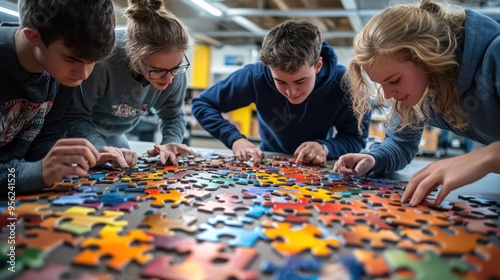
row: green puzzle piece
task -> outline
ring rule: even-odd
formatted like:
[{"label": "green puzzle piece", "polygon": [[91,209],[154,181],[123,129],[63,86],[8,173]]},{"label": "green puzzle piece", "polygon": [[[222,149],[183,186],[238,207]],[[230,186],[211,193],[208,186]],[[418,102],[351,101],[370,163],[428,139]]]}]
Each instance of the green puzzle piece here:
[{"label": "green puzzle piece", "polygon": [[395,249],[385,251],[383,255],[388,265],[394,273],[399,269],[409,269],[415,274],[415,278],[403,278],[399,277],[394,279],[404,280],[411,279],[458,279],[458,275],[454,274],[452,270],[458,270],[464,272],[469,269],[469,264],[463,261],[455,260],[448,263],[440,258],[437,254],[431,251],[426,252],[420,255],[416,258],[412,258],[408,253],[403,250]]},{"label": "green puzzle piece", "polygon": [[[4,279],[18,273],[23,270],[25,266],[32,268],[38,268],[42,267],[44,263],[44,259],[45,255],[43,251],[35,248],[30,248],[28,247],[21,249],[16,248],[12,257],[8,255],[9,249],[12,245],[5,243],[0,243],[0,253],[1,251],[0,262],[0,279]],[[12,260],[12,266],[10,262],[11,262]]]}]

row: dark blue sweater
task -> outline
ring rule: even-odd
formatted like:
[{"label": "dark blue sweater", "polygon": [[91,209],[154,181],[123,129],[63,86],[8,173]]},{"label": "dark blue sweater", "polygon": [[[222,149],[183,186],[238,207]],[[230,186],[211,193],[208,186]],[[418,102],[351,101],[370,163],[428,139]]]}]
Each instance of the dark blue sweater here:
[{"label": "dark blue sweater", "polygon": [[38,73],[28,73],[22,66],[16,53],[14,39],[17,27],[0,27],[0,92],[0,200],[13,196],[47,187],[44,182],[42,171],[42,159],[54,144],[56,140],[60,138],[63,127],[60,120],[68,100],[65,96],[56,96],[60,84],[46,72]]},{"label": "dark blue sweater", "polygon": [[[296,105],[291,104],[277,89],[274,83],[270,69],[260,62],[249,64],[233,73],[228,77],[209,88],[192,100],[192,112],[203,127],[214,137],[222,141],[227,147],[231,148],[234,141],[242,135],[235,126],[223,118],[221,114],[255,103],[257,112],[261,142],[260,150],[289,154],[293,154],[299,145],[307,141],[316,141],[328,146],[329,150],[328,159],[333,159],[350,152],[358,152],[364,147],[368,129],[369,116],[366,117],[365,133],[360,137],[357,128],[357,121],[350,107],[350,99],[346,92],[341,89],[341,79],[345,72],[345,67],[337,64],[338,59],[331,45],[324,43],[320,54],[323,59],[323,66],[321,70],[316,76],[316,82],[313,91],[303,103]],[[334,136],[334,127],[337,132]]]}]

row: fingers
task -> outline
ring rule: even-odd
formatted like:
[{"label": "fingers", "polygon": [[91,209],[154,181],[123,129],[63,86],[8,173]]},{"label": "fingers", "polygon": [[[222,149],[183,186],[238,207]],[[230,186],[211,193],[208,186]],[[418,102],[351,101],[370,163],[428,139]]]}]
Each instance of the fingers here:
[{"label": "fingers", "polygon": [[186,145],[182,144],[183,145],[178,145],[180,146],[179,153],[177,153],[177,154],[181,153],[179,154],[185,154],[185,153],[198,157],[196,156],[200,156],[197,153],[190,149]]},{"label": "fingers", "polygon": [[304,158],[306,155],[306,151],[303,149],[299,151],[297,156],[296,157],[296,164],[298,165],[302,165],[304,162]]},{"label": "fingers", "polygon": [[159,156],[159,151],[155,149],[149,149],[151,150],[147,150],[147,152],[148,156],[153,157],[157,156],[158,154]]},{"label": "fingers", "polygon": [[129,149],[113,147],[109,146],[104,146],[101,150],[99,163],[102,164],[107,162],[111,162],[112,166],[115,167],[124,168],[137,165],[137,154]]},{"label": "fingers", "polygon": [[[434,205],[438,206],[439,205],[441,204],[446,197],[451,191],[454,188],[452,188],[447,185],[443,185],[443,186],[440,191],[438,196],[435,201]],[[436,187],[437,189],[437,186]]]},{"label": "fingers", "polygon": [[76,146],[82,146],[89,150],[95,158],[99,159],[99,153],[96,148],[95,148],[91,142],[84,138],[64,138],[66,139],[61,139],[56,142],[54,146],[54,147],[59,146],[71,147]]},{"label": "fingers", "polygon": [[244,148],[238,147],[233,148],[233,152],[235,156],[235,158],[239,161],[248,161],[252,159],[254,165],[260,165],[261,160],[265,157],[264,153],[259,149],[252,144],[252,145],[253,146]]},{"label": "fingers", "polygon": [[245,149],[243,149],[238,151],[237,151],[236,155],[235,153],[237,159],[240,161],[245,161],[249,160],[250,156],[250,152]]},{"label": "fingers", "polygon": [[138,158],[137,153],[134,152],[128,149],[122,148],[120,149],[121,153],[122,151],[123,157],[128,166],[124,166],[127,167],[135,166],[137,164]]},{"label": "fingers", "polygon": [[[415,177],[410,180],[416,182],[411,182],[412,184],[409,190],[408,194],[406,194],[406,189],[404,196],[407,199],[402,201],[404,202],[411,197],[410,202],[409,202],[411,206],[416,206],[422,202],[432,190],[436,189],[440,185],[440,181],[434,174],[430,174],[422,180],[415,180]],[[437,197],[441,196],[442,198],[442,193]],[[436,204],[438,201],[436,199]]]},{"label": "fingers", "polygon": [[68,160],[61,157],[68,156],[77,156],[82,158],[79,162],[87,161],[90,167],[95,166],[100,157],[99,153],[91,143],[87,139],[77,138],[70,138],[66,139],[62,139],[56,142],[55,144],[49,152],[48,156],[54,157],[52,158],[58,162],[70,164],[74,162],[67,162]]},{"label": "fingers", "polygon": [[172,165],[176,166],[178,165],[177,156],[173,153],[169,151],[164,151],[164,157],[165,161],[161,163],[165,164],[170,161],[172,164]]},{"label": "fingers", "polygon": [[424,168],[415,173],[410,180],[406,187],[402,198],[402,202],[406,203],[407,202],[412,198],[415,192],[422,180],[424,180],[428,175],[427,169],[430,167],[428,166]]},{"label": "fingers", "polygon": [[253,162],[255,166],[259,166],[261,162],[262,158],[264,158],[264,154],[260,149],[256,149],[252,151]]},{"label": "fingers", "polygon": [[91,143],[87,139],[71,138],[58,140],[42,161],[42,173],[44,182],[49,186],[64,177],[72,175],[85,176],[88,170],[98,162],[100,156],[99,153]]}]

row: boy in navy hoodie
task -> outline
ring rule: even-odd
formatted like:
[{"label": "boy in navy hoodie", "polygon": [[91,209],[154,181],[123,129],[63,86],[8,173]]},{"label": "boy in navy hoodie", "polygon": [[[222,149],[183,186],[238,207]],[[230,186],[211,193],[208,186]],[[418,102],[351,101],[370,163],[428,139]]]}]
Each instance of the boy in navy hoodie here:
[{"label": "boy in navy hoodie", "polygon": [[14,199],[16,195],[37,190],[51,185],[66,175],[86,175],[89,168],[100,161],[108,161],[107,155],[99,155],[98,151],[85,139],[64,139],[57,141],[63,131],[60,121],[66,104],[65,96],[56,94],[60,84],[71,87],[77,86],[88,77],[96,62],[109,54],[114,46],[114,33],[115,19],[111,0],[21,0],[19,3],[20,27],[0,27],[0,137],[0,193],[2,198]]},{"label": "boy in navy hoodie", "polygon": [[[350,98],[341,87],[341,80],[346,70],[344,66],[336,64],[338,59],[332,47],[323,41],[322,35],[318,27],[306,21],[289,20],[273,28],[264,39],[259,62],[245,66],[203,92],[192,101],[192,112],[205,130],[231,148],[238,160],[245,161],[252,157],[255,165],[259,163],[264,156],[264,151],[292,154],[296,157],[297,163],[323,164],[329,159],[337,158],[346,153],[359,152],[365,145],[370,115],[365,116],[363,135],[358,134],[357,120],[351,109]],[[221,114],[246,106],[255,102],[257,113],[261,142],[260,149],[252,143],[233,125]]]}]

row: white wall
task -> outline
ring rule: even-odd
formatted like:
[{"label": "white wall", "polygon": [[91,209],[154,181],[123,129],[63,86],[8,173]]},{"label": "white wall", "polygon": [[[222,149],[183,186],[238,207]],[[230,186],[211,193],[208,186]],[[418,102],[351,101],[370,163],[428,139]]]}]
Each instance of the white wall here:
[{"label": "white wall", "polygon": [[211,49],[211,61],[210,74],[211,72],[210,83],[212,84],[223,79],[233,72],[241,68],[245,64],[257,62],[259,58],[258,53],[258,49],[256,45],[225,45],[219,48],[213,47]]},{"label": "white wall", "polygon": [[[233,72],[239,69],[245,64],[257,62],[259,59],[259,51],[256,45],[225,45],[219,48],[213,47],[211,49],[211,66],[210,71],[211,75],[210,80],[210,84],[212,84],[223,79]],[[351,47],[339,46],[338,47],[334,47],[334,49],[339,58],[339,64],[347,66],[353,55]],[[228,65],[226,59],[237,58],[237,65]]]}]

